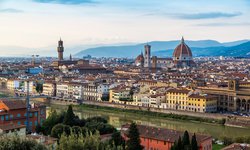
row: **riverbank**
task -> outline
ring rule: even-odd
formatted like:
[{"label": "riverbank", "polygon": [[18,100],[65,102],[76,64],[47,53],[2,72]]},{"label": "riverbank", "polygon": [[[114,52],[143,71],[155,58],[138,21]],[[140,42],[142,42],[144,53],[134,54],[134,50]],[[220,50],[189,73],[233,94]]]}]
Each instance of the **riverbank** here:
[{"label": "riverbank", "polygon": [[123,113],[140,115],[142,116],[164,118],[169,119],[180,120],[196,122],[200,122],[214,124],[224,125],[225,121],[225,119],[212,119],[196,117],[184,115],[170,114],[161,113],[157,112],[154,112],[142,110],[124,109],[111,107],[105,106],[100,106],[88,104],[80,104],[82,105],[78,105],[74,106],[75,108],[79,110],[86,109],[94,109],[108,112],[115,113]]},{"label": "riverbank", "polygon": [[[107,119],[110,124],[117,128],[119,128],[124,124],[128,123],[135,122],[138,124],[163,128],[174,130],[183,131],[188,130],[189,132],[202,134],[207,135],[211,135],[213,138],[222,140],[225,138],[223,137],[228,137],[232,139],[244,138],[244,139],[249,136],[250,129],[244,128],[239,128],[226,126],[214,123],[210,123],[194,121],[174,119],[170,118],[156,117],[149,116],[136,113],[129,113],[125,111],[114,111],[111,109],[104,109],[89,107],[74,106],[74,113],[81,118],[87,119],[88,118],[97,116],[102,117]],[[67,107],[66,105],[58,105],[50,104],[47,110],[49,115],[50,110],[65,111]]]},{"label": "riverbank", "polygon": [[[205,113],[193,112],[178,110],[164,109],[143,107],[139,106],[129,105],[120,104],[107,102],[93,101],[82,101],[82,106],[87,106],[93,108],[107,110],[111,110],[114,112],[124,112],[132,114],[137,114],[146,115],[152,117],[158,117],[165,118],[182,120],[191,121],[202,122],[206,123],[223,125],[228,126],[233,126],[239,128],[250,128],[250,118],[245,118],[238,116],[236,116],[230,117],[224,114],[214,113]],[[80,105],[77,103],[75,103],[64,100],[57,100],[51,99],[47,102],[51,104],[62,105]]]}]

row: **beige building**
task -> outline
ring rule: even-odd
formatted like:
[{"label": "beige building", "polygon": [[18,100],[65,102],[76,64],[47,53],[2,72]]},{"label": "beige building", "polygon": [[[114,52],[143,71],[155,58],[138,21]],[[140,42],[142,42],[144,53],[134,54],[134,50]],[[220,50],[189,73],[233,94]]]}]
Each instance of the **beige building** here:
[{"label": "beige building", "polygon": [[19,88],[20,86],[20,81],[16,79],[8,79],[7,83],[6,87],[7,85],[7,89],[13,91]]},{"label": "beige building", "polygon": [[43,90],[42,94],[49,96],[53,96],[52,97],[56,96],[56,83],[52,81],[45,81],[43,84]]}]

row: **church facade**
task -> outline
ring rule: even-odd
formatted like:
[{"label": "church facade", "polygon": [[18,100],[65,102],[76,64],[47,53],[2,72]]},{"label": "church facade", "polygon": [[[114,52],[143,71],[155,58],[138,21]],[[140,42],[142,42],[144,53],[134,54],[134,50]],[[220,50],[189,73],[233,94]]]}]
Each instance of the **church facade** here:
[{"label": "church facade", "polygon": [[137,58],[136,57],[135,64],[138,66],[146,68],[150,68],[155,69],[160,68],[158,69],[169,68],[177,67],[175,68],[194,67],[195,65],[195,64],[193,60],[192,53],[191,49],[185,43],[184,38],[182,38],[180,44],[175,48],[173,53],[172,58],[160,58],[156,56],[152,56],[151,58],[151,46],[147,44],[144,47],[144,56],[142,52]]}]

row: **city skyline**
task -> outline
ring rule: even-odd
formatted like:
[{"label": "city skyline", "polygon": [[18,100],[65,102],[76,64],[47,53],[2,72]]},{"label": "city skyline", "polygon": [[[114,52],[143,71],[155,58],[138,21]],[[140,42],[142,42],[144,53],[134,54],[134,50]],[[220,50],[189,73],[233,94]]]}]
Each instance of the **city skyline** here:
[{"label": "city skyline", "polygon": [[[221,42],[249,39],[250,33],[248,30],[250,23],[247,18],[250,18],[250,2],[246,0],[241,0],[237,1],[231,0],[222,0],[218,2],[214,0],[209,2],[202,0],[198,2],[181,0],[175,1],[166,0],[152,1],[134,1],[130,0],[125,2],[118,0],[37,0],[25,0],[21,1],[13,0],[0,0],[1,31],[0,42],[1,52],[4,48],[8,50],[2,53],[5,55],[25,52],[29,54],[33,49],[50,49],[54,47],[54,52],[56,48],[55,43],[61,36],[68,46],[80,50],[97,45],[109,45],[125,43],[137,43],[149,41],[158,41],[178,40],[183,35],[186,39],[193,40],[203,40],[208,39],[217,40]],[[17,47],[15,52],[8,52],[9,47]],[[19,50],[17,48],[24,47]]]}]

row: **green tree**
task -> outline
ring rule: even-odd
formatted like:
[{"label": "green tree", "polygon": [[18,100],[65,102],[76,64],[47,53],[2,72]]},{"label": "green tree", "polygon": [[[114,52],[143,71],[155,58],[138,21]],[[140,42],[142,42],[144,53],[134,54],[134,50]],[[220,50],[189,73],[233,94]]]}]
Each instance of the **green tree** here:
[{"label": "green tree", "polygon": [[125,141],[121,135],[122,134],[118,131],[116,131],[112,134],[112,138],[110,143],[114,144],[115,147],[118,148],[116,147],[123,146],[121,147],[125,148]]},{"label": "green tree", "polygon": [[4,136],[0,137],[0,150],[47,150],[47,148],[45,146],[38,143],[36,141],[24,138],[21,138],[17,136],[9,137]]},{"label": "green tree", "polygon": [[66,127],[62,124],[58,124],[56,125],[52,128],[51,135],[51,136],[56,138],[60,138],[60,137],[64,132],[64,128]]},{"label": "green tree", "polygon": [[136,123],[132,123],[129,128],[128,139],[127,143],[126,144],[126,149],[129,150],[142,150],[143,148],[144,147],[140,145],[140,138],[139,131],[138,131]]},{"label": "green tree", "polygon": [[232,144],[233,143],[233,139],[229,137],[223,137],[223,141],[224,145],[227,145],[225,146]]},{"label": "green tree", "polygon": [[56,114],[58,113],[54,110],[52,110],[49,115],[47,119],[45,120],[43,124],[43,128],[47,130],[43,130],[43,134],[48,135],[50,134],[52,129],[56,124],[61,123],[62,123],[63,118],[64,114],[63,113],[59,114]]},{"label": "green tree", "polygon": [[44,133],[45,131],[44,127],[39,124],[38,124],[35,129],[36,131],[36,133]]},{"label": "green tree", "polygon": [[79,135],[82,134],[82,130],[81,127],[77,126],[73,126],[72,129],[72,133]]},{"label": "green tree", "polygon": [[171,145],[171,150],[177,150],[177,144],[176,140],[172,146]]},{"label": "green tree", "polygon": [[182,150],[183,148],[183,143],[180,136],[179,136],[177,144],[176,150]]},{"label": "green tree", "polygon": [[75,125],[75,121],[76,117],[73,111],[72,106],[73,105],[69,105],[66,113],[64,117],[63,124],[65,124],[71,126]]},{"label": "green tree", "polygon": [[59,141],[59,144],[58,149],[63,150],[76,150],[80,149],[89,150],[93,150],[104,149],[103,144],[102,146],[101,141],[99,133],[97,132],[94,134],[93,135],[90,131],[86,136],[81,135],[77,135],[72,133],[68,136],[65,134],[62,135]]},{"label": "green tree", "polygon": [[195,133],[192,137],[191,145],[191,149],[194,150],[198,150],[198,146],[196,138],[196,137]]},{"label": "green tree", "polygon": [[189,135],[188,131],[185,131],[182,139],[183,144],[183,148],[186,150],[188,150],[190,146],[190,142]]},{"label": "green tree", "polygon": [[41,83],[37,83],[36,85],[36,89],[37,93],[42,93],[43,91],[43,84]]}]

